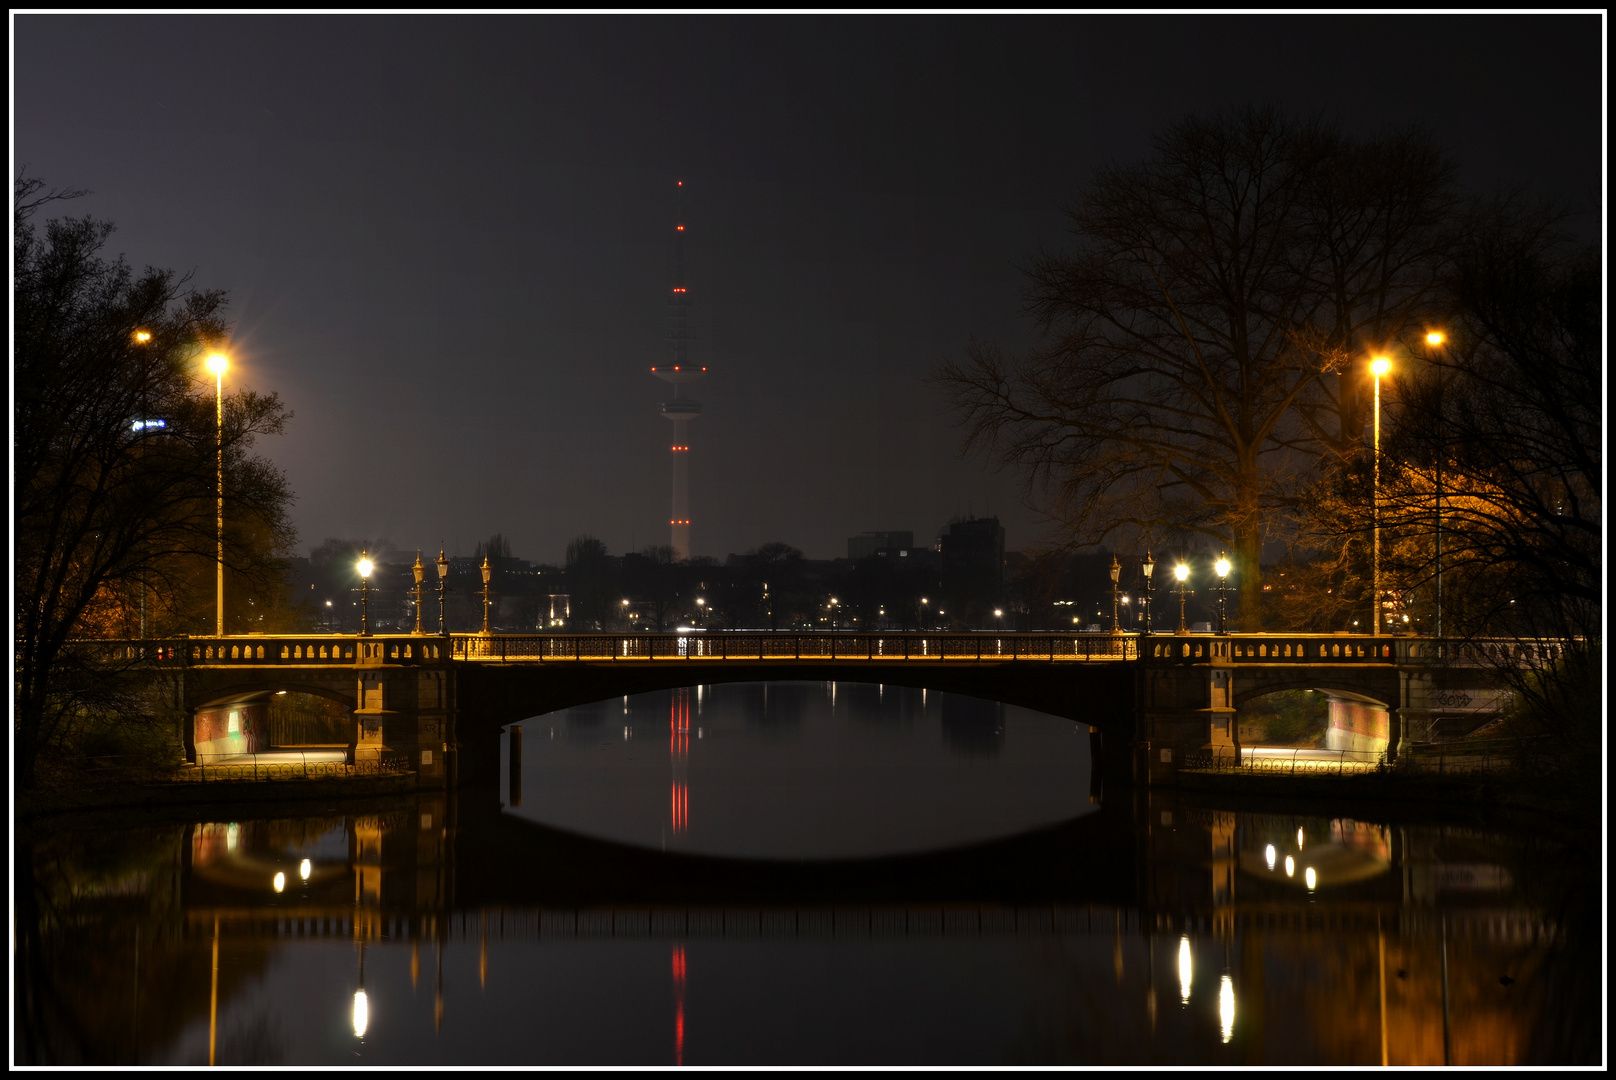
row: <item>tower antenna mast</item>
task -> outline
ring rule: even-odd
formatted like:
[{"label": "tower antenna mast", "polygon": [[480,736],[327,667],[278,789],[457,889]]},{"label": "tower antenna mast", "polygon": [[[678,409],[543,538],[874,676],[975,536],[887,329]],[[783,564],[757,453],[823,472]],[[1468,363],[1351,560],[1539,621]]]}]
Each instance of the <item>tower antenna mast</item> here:
[{"label": "tower antenna mast", "polygon": [[701,404],[684,396],[684,388],[706,375],[706,367],[692,364],[689,352],[694,337],[691,326],[691,297],[685,262],[684,244],[687,231],[682,208],[683,181],[676,183],[676,216],[674,234],[674,279],[669,296],[670,342],[673,354],[671,363],[652,366],[653,375],[671,384],[673,391],[671,400],[660,403],[659,412],[673,422],[672,461],[672,511],[670,519],[670,545],[679,561],[690,558],[690,526],[688,460],[688,423],[699,416],[702,410]]}]

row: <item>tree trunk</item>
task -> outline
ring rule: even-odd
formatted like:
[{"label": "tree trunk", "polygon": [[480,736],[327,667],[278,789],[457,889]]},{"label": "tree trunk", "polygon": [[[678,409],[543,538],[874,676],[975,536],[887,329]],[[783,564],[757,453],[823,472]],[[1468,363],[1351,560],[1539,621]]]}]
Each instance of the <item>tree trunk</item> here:
[{"label": "tree trunk", "polygon": [[1261,518],[1253,512],[1242,516],[1235,529],[1235,565],[1238,572],[1239,603],[1237,625],[1239,632],[1260,632],[1262,626]]}]

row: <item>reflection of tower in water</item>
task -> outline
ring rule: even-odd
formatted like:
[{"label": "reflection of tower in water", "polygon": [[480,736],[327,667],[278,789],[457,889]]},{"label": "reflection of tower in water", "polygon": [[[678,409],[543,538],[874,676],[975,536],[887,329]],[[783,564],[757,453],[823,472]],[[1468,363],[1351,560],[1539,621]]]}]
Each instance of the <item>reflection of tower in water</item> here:
[{"label": "reflection of tower in water", "polygon": [[672,973],[675,1007],[674,1051],[675,1065],[682,1065],[684,1037],[684,1005],[686,974],[685,953],[682,944],[676,943],[673,948],[672,959]]},{"label": "reflection of tower in water", "polygon": [[671,822],[673,834],[683,834],[689,828],[687,768],[689,749],[691,691],[688,687],[673,690],[670,708],[670,760],[672,765]]},{"label": "reflection of tower in water", "polygon": [[703,377],[707,368],[691,364],[689,351],[693,336],[691,326],[691,299],[686,275],[683,245],[686,227],[682,215],[682,179],[678,184],[680,202],[675,224],[675,271],[669,299],[670,333],[673,355],[671,362],[654,366],[651,373],[674,386],[672,399],[660,404],[660,414],[673,422],[672,463],[672,512],[670,520],[670,545],[679,561],[690,558],[690,515],[688,495],[688,422],[698,417],[702,408],[698,402],[682,397],[683,387]]}]

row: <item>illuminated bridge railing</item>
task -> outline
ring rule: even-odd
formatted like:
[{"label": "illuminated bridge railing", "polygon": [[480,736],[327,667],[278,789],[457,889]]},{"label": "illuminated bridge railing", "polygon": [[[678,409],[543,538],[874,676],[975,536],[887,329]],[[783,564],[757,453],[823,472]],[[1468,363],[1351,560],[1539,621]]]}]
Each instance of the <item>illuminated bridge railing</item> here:
[{"label": "illuminated bridge railing", "polygon": [[97,662],[137,666],[323,667],[360,664],[436,665],[448,660],[494,662],[695,660],[808,661],[1098,661],[1141,660],[1154,664],[1314,665],[1318,664],[1421,665],[1464,667],[1533,666],[1551,663],[1565,650],[1564,642],[1505,639],[1440,640],[1413,637],[1325,634],[1152,635],[1056,632],[1005,633],[720,631],[646,634],[456,634],[451,636],[399,634],[311,634],[207,636],[139,641],[91,640],[76,642],[72,647],[89,651]]},{"label": "illuminated bridge railing", "polygon": [[646,661],[677,661],[681,660],[753,662],[839,661],[892,662],[1030,661],[1037,662],[1134,660],[1139,656],[1135,637],[1122,635],[1057,633],[1007,634],[833,633],[718,632],[712,633],[637,635],[469,635],[452,637],[452,656],[455,660],[509,662]]}]

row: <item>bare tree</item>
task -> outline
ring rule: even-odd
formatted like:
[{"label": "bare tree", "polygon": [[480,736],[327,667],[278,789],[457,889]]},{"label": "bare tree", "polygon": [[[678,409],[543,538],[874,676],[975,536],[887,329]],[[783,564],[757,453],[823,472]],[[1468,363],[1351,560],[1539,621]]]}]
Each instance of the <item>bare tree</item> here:
[{"label": "bare tree", "polygon": [[[974,341],[964,361],[944,364],[939,377],[966,429],[966,445],[1025,471],[1064,543],[1075,546],[1134,539],[1205,540],[1235,553],[1242,627],[1254,630],[1260,617],[1262,543],[1289,531],[1302,481],[1316,460],[1362,438],[1363,415],[1352,393],[1351,359],[1367,338],[1400,328],[1423,301],[1440,244],[1420,214],[1447,206],[1451,171],[1419,136],[1401,135],[1357,146],[1324,122],[1292,118],[1277,109],[1248,109],[1175,123],[1159,138],[1148,162],[1102,169],[1070,216],[1075,251],[1038,256],[1030,269],[1029,308],[1044,332],[1044,342],[1019,359]],[[1420,169],[1400,173],[1399,161],[1416,161]],[[1339,419],[1332,432],[1323,421],[1332,410]]]},{"label": "bare tree", "polygon": [[[99,255],[113,226],[90,218],[50,220],[41,235],[28,218],[44,201],[38,180],[18,178],[14,247],[14,445],[15,489],[16,777],[29,784],[40,753],[59,744],[79,717],[119,696],[97,682],[94,670],[67,655],[74,638],[117,632],[128,622],[120,607],[148,588],[154,598],[182,594],[191,576],[211,571],[215,557],[215,456],[219,448],[212,389],[197,382],[195,361],[202,345],[226,340],[223,293],[195,291],[170,271],[148,268],[137,277],[122,259],[110,263]],[[223,426],[224,491],[235,519],[225,533],[227,566],[240,573],[271,577],[292,536],[286,512],[291,497],[281,473],[250,451],[256,436],[280,431],[288,416],[276,396],[237,391],[225,400]],[[135,423],[161,417],[161,428]]]}]

